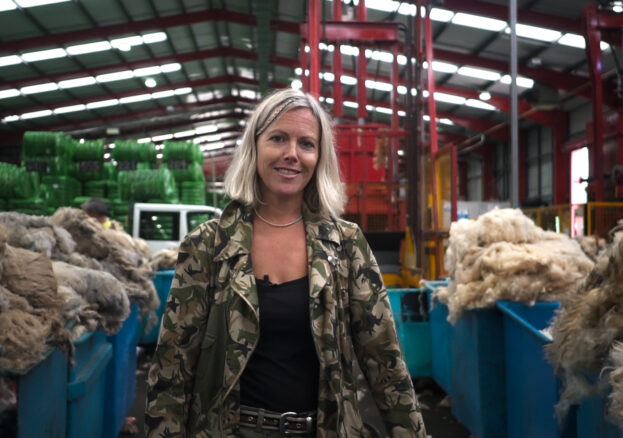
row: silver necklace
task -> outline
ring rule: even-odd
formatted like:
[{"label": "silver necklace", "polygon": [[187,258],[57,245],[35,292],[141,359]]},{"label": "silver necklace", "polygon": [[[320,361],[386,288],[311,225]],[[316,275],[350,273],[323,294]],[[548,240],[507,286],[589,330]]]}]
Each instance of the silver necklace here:
[{"label": "silver necklace", "polygon": [[271,226],[276,227],[287,227],[295,224],[299,222],[303,219],[303,215],[300,215],[299,217],[292,221],[288,223],[282,224],[278,224],[270,222],[261,215],[259,213],[254,207],[253,209],[255,213],[262,221]]}]

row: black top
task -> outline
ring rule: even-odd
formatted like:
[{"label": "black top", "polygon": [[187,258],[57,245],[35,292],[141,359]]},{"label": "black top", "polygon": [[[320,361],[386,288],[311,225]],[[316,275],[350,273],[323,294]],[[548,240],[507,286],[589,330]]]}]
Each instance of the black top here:
[{"label": "black top", "polygon": [[279,412],[295,411],[300,412],[316,410],[317,406],[319,373],[319,364],[312,337],[309,310],[309,290],[308,277],[279,284],[271,284],[266,275],[264,280],[256,279],[260,311],[260,335],[258,344],[241,376],[241,404]]}]

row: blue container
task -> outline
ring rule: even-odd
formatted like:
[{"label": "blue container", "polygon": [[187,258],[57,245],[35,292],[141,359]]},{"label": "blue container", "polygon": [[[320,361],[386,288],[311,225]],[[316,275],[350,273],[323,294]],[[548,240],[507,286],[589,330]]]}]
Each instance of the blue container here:
[{"label": "blue container", "polygon": [[582,400],[577,410],[577,438],[589,437],[608,438],[619,438],[623,437],[623,431],[614,424],[608,420],[607,409],[607,403],[604,397],[596,397],[586,398]]},{"label": "blue container", "polygon": [[17,385],[17,438],[37,438],[41,437],[60,438],[65,438],[66,432],[67,388],[66,384],[67,372],[67,360],[58,349],[48,351],[44,359],[29,369],[17,372],[3,370],[1,374],[15,380]]},{"label": "blue container", "polygon": [[426,304],[423,305],[424,315],[419,309],[415,309],[412,303],[418,302],[422,296],[426,300],[426,295],[418,289],[389,289],[388,293],[396,326],[398,337],[411,377],[429,377],[431,374],[431,356],[430,333],[430,325],[427,319]]},{"label": "blue container", "polygon": [[504,342],[502,313],[496,308],[465,311],[452,329],[450,355],[452,359],[450,383],[453,415],[468,428],[475,438],[506,438],[506,406],[504,356]]},{"label": "blue container", "polygon": [[447,287],[448,281],[426,281],[423,288],[428,292],[430,330],[431,334],[431,354],[432,376],[436,382],[447,394],[452,395],[451,390],[451,368],[452,360],[450,351],[450,347],[452,340],[453,328],[447,320],[448,314],[448,309],[445,304],[433,301],[432,294],[438,287]]},{"label": "blue container", "polygon": [[106,389],[104,405],[104,428],[102,436],[106,438],[116,438],[124,423],[126,414],[130,409],[134,401],[136,388],[136,367],[137,359],[136,352],[138,333],[138,304],[134,304],[130,313],[119,332],[113,336],[107,338],[113,349],[113,357],[106,370]]},{"label": "blue container", "polygon": [[[559,426],[554,409],[559,400],[560,382],[555,376],[553,368],[545,357],[544,348],[552,340],[539,331],[549,326],[559,304],[551,302],[538,302],[531,307],[518,303],[501,301],[496,304],[504,316],[504,327],[507,418],[507,438],[552,438],[556,437],[575,438],[575,416],[571,412],[563,425]],[[602,436],[589,434],[584,436]]]},{"label": "blue container", "polygon": [[105,370],[112,357],[112,346],[105,341],[105,337],[99,332],[89,332],[74,342],[75,346],[75,366],[69,369],[67,382],[67,438],[101,438],[104,425],[104,402],[106,379]]},{"label": "blue container", "polygon": [[145,345],[153,344],[157,342],[161,320],[164,310],[175,271],[172,269],[170,270],[165,270],[157,271],[153,280],[160,302],[160,306],[156,311],[157,323],[148,331],[146,330],[147,326],[147,317],[145,316],[141,317],[141,332],[142,334],[138,344]]}]

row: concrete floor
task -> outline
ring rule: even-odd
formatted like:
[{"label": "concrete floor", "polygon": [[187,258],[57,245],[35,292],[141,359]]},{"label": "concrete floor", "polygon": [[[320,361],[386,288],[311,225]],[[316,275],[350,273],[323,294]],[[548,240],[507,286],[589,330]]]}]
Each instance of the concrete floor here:
[{"label": "concrete floor", "polygon": [[[422,413],[428,436],[432,438],[470,438],[470,432],[452,416],[447,396],[436,384],[432,379],[415,379],[414,383],[420,402]],[[144,437],[144,409],[146,385],[145,381],[147,372],[153,352],[153,348],[140,348],[137,359],[137,374],[136,395],[134,403],[128,415],[135,418],[134,423],[136,427],[134,434],[121,432],[119,438]],[[365,392],[362,405],[363,416],[369,424],[377,431],[379,437],[387,437],[381,418],[371,397]]]}]

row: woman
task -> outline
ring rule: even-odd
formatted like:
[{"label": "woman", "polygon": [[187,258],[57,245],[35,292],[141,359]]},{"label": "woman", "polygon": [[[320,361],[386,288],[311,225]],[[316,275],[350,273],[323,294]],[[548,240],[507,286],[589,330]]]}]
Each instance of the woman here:
[{"label": "woman", "polygon": [[208,221],[189,234],[181,245],[176,269],[148,381],[146,424],[150,437],[196,436],[205,437],[265,437],[288,435],[328,437],[368,437],[359,411],[354,363],[359,361],[391,437],[426,437],[411,380],[400,350],[387,295],[377,264],[361,231],[355,224],[338,219],[343,210],[344,199],[330,121],[316,100],[300,91],[286,88],[269,96],[253,111],[225,179],[226,189],[232,200],[219,220]]}]

